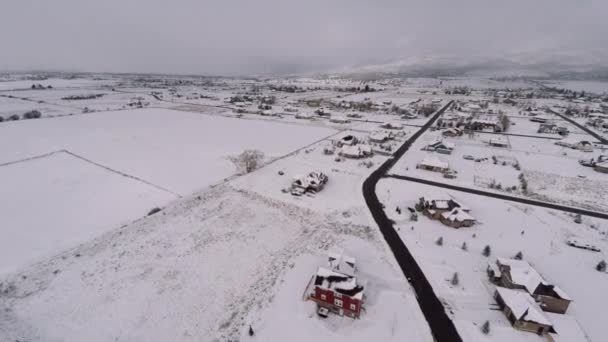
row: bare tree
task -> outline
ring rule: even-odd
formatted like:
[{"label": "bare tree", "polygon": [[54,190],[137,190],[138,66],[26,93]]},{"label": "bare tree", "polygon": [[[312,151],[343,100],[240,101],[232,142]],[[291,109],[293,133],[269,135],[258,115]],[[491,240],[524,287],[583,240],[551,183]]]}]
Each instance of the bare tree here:
[{"label": "bare tree", "polygon": [[230,158],[240,172],[245,173],[249,173],[253,171],[259,167],[262,162],[264,158],[263,152],[256,150],[246,150],[237,156]]}]

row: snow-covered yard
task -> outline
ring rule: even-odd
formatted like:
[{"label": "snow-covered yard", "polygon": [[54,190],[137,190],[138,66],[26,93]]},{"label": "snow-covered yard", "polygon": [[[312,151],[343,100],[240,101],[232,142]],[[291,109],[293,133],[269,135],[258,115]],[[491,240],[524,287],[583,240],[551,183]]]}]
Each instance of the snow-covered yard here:
[{"label": "snow-covered yard", "polygon": [[[488,262],[495,262],[496,257],[512,258],[519,252],[544,278],[565,290],[574,300],[569,309],[567,315],[574,317],[593,341],[602,341],[604,334],[604,317],[600,314],[608,298],[605,289],[608,285],[608,275],[594,270],[597,263],[607,257],[608,241],[608,221],[585,218],[580,225],[574,223],[572,215],[534,207],[392,179],[387,179],[380,182],[377,192],[382,202],[386,205],[387,213],[395,222],[405,243],[413,253],[438,295],[444,302],[466,341],[488,340],[497,341],[544,341],[532,333],[520,340],[521,332],[515,331],[502,313],[498,311],[493,298],[494,286],[490,284],[486,272]],[[428,198],[449,195],[472,209],[471,213],[479,222],[471,228],[453,229],[419,214],[418,222],[410,222],[406,209],[401,216],[395,212],[395,207],[413,207],[421,196]],[[596,242],[602,250],[601,254],[571,247],[564,242],[572,236]],[[493,331],[488,339],[481,334],[480,327],[486,320],[490,321]],[[491,247],[491,257],[483,257],[482,252],[486,245]],[[459,285],[452,285],[451,280],[456,271],[459,275]],[[443,245],[439,246],[436,241],[443,237]],[[467,247],[465,251],[462,246],[464,242]]]}]

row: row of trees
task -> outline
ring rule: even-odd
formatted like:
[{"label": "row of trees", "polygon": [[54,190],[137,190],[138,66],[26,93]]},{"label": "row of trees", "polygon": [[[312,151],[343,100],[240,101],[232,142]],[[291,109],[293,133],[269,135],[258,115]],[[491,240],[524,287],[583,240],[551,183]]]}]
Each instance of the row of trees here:
[{"label": "row of trees", "polygon": [[43,115],[40,111],[36,110],[32,110],[25,113],[21,116],[17,114],[15,114],[11,115],[6,118],[0,116],[0,122],[7,121],[16,121],[22,119],[20,118],[27,119],[35,119],[39,118]]}]

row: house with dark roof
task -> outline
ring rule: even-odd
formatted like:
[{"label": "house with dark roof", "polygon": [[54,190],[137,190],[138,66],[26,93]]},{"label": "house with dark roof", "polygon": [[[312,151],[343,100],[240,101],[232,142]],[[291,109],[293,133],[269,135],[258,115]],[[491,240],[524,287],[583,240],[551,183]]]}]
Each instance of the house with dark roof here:
[{"label": "house with dark roof", "polygon": [[498,258],[496,262],[497,268],[490,270],[491,276],[499,285],[512,289],[524,290],[536,300],[544,311],[555,313],[564,314],[573,300],[567,293],[557,286],[553,285],[548,282],[526,261],[513,259]]}]

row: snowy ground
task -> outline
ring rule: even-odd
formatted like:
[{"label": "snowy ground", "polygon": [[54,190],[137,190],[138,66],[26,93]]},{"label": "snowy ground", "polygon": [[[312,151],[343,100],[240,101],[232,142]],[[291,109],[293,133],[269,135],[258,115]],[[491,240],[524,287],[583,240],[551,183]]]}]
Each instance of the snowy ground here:
[{"label": "snowy ground", "polygon": [[[223,180],[237,172],[234,165],[227,159],[247,149],[258,149],[266,153],[268,162],[337,132],[331,129],[233,119],[161,109],[144,109],[131,111],[99,113],[43,120],[32,120],[6,123],[0,127],[0,185],[3,190],[0,194],[0,216],[7,218],[1,228],[4,238],[0,243],[0,272],[3,273],[90,239],[105,231],[113,229],[144,215],[153,207],[163,206],[172,200]],[[99,215],[101,207],[105,214]]]},{"label": "snowy ground", "polygon": [[[492,297],[494,288],[487,279],[486,270],[487,262],[495,262],[495,257],[512,257],[521,250],[525,259],[532,264],[543,277],[565,290],[574,300],[566,314],[575,318],[593,341],[604,341],[604,317],[598,314],[608,300],[608,296],[604,290],[608,285],[608,275],[595,271],[595,265],[608,256],[608,221],[585,218],[581,225],[575,224],[571,215],[559,212],[482,197],[394,179],[387,179],[380,182],[377,192],[381,200],[386,206],[389,217],[395,220],[401,236],[418,261],[437,294],[441,297],[454,320],[465,341],[545,341],[533,334],[525,334],[512,329],[508,321],[501,312],[497,311]],[[445,194],[451,196],[471,208],[471,214],[480,222],[472,228],[453,229],[420,215],[418,222],[409,222],[409,215],[399,215],[395,212],[394,207],[413,207],[420,196],[430,197]],[[597,253],[569,247],[564,242],[572,236],[594,241],[604,252]],[[492,335],[488,338],[482,335],[479,328],[486,320],[490,320],[493,330]],[[491,247],[492,255],[488,258],[482,256],[482,250],[487,244]],[[459,275],[459,285],[455,286],[449,283],[456,271]],[[443,246],[435,245],[439,237],[443,237]],[[467,251],[461,249],[463,243],[467,244]]]},{"label": "snowy ground", "polygon": [[[76,115],[36,120],[0,123],[0,189],[0,215],[7,223],[0,231],[0,304],[0,341],[286,341],[433,341],[413,293],[374,224],[360,191],[363,180],[387,158],[379,155],[362,160],[340,160],[322,153],[324,148],[348,133],[364,139],[383,122],[403,123],[407,138],[427,119],[402,120],[381,110],[362,114],[361,120],[338,125],[325,119],[303,120],[287,115],[272,117],[248,113],[239,115],[223,99],[260,87],[261,95],[276,95],[277,103],[271,111],[283,114],[284,107],[311,99],[384,102],[402,105],[421,99],[483,99],[485,89],[536,88],[527,82],[466,78],[388,80],[368,83],[382,91],[354,94],[340,88],[364,87],[362,81],[336,78],[271,79],[263,81],[211,78],[138,75],[34,81],[19,79],[0,83],[0,94],[19,98],[0,97],[0,116],[40,108],[45,116]],[[586,219],[578,226],[570,215],[466,194],[448,193],[471,207],[480,224],[468,229],[454,230],[421,216],[415,225],[394,211],[395,206],[413,206],[418,197],[443,192],[439,189],[387,178],[380,183],[377,194],[453,319],[464,341],[542,341],[537,335],[515,331],[495,306],[485,272],[486,262],[495,260],[480,255],[485,244],[492,247],[492,256],[511,257],[520,250],[545,278],[559,285],[575,299],[567,315],[576,320],[593,341],[603,341],[602,304],[606,302],[607,276],[593,270],[600,259],[606,259],[608,227],[606,221]],[[419,150],[441,132],[426,132],[391,172],[485,189],[487,179],[517,186],[519,172],[527,176],[530,189],[537,198],[608,211],[605,176],[577,164],[578,159],[596,156],[554,146],[554,140],[509,136],[510,149],[490,148],[483,143],[491,134],[445,140],[457,143],[452,156],[434,155],[447,160],[460,174],[452,181],[433,173],[415,170],[415,164],[430,153]],[[314,313],[315,305],[301,296],[316,267],[324,264],[327,250],[343,249],[357,259],[368,299],[363,316],[358,321],[334,316],[322,320]],[[321,193],[297,197],[285,192],[294,176],[318,170],[329,175],[329,183]],[[228,158],[253,147],[266,154],[264,167],[245,176],[234,177],[235,168]],[[515,124],[510,133],[536,135],[537,123],[531,123],[515,106],[491,105],[506,112]],[[572,236],[594,240],[603,250],[602,254],[570,248],[563,241]],[[472,96],[443,95],[445,88],[464,85],[474,88]],[[299,94],[269,90],[268,85],[296,85],[308,91]],[[507,165],[463,160],[465,154],[504,160]],[[140,96],[150,107],[131,111],[126,105]],[[94,100],[63,100],[65,96],[106,93]],[[480,326],[488,319],[493,327],[490,336],[481,335]],[[54,86],[48,90],[30,90],[33,83]],[[458,287],[449,283],[455,271],[461,276]],[[316,108],[298,103],[299,112],[312,112]],[[144,216],[154,206],[165,208],[158,214]],[[334,116],[345,116],[350,110],[334,110]],[[508,164],[514,160],[522,166],[521,172]],[[440,235],[445,239],[442,248],[434,243]],[[247,336],[249,324],[254,327],[255,337]],[[573,136],[586,136],[569,125]],[[81,114],[85,106],[99,113]]]},{"label": "snowy ground", "polygon": [[109,171],[65,153],[60,152],[42,158],[0,167],[0,216],[3,222],[0,228],[0,274],[15,270],[19,267],[95,237],[109,229],[129,223],[135,218],[145,215],[151,208],[162,205],[176,198],[176,196],[136,180]]}]

